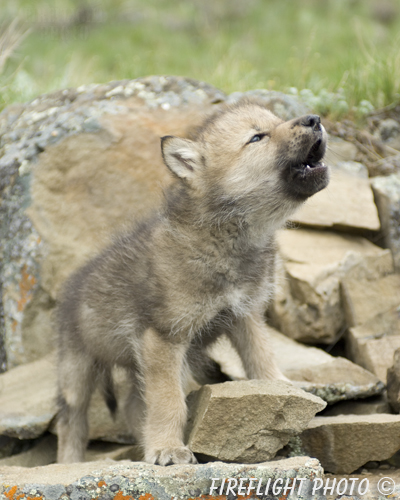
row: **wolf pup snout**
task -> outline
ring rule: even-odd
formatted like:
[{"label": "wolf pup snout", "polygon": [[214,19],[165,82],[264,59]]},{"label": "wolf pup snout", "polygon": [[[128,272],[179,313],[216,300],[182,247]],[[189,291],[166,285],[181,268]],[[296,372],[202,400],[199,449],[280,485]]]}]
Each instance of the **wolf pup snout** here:
[{"label": "wolf pup snout", "polygon": [[223,109],[207,120],[192,139],[167,136],[162,139],[162,156],[175,180],[166,192],[163,205],[131,230],[116,237],[109,247],[68,278],[61,294],[56,315],[59,333],[58,432],[58,462],[83,461],[88,437],[87,409],[95,386],[99,384],[110,410],[117,411],[111,370],[117,365],[125,368],[130,384],[130,394],[123,407],[130,430],[143,447],[146,461],[158,464],[195,463],[196,459],[183,441],[187,415],[185,392],[195,379],[198,383],[212,382],[212,365],[206,350],[223,334],[227,336],[240,355],[248,378],[287,380],[277,367],[268,337],[268,331],[263,318],[266,306],[272,295],[275,254],[275,232],[307,198],[325,187],[329,180],[328,169],[322,161],[326,148],[326,133],[317,115],[310,115],[285,122],[254,101],[242,101]]}]

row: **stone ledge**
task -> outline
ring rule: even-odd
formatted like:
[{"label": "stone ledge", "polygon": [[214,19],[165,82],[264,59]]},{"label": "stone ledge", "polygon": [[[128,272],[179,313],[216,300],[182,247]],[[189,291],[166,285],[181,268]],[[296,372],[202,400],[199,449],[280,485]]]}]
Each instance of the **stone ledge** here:
[{"label": "stone ledge", "polygon": [[[311,498],[310,489],[312,480],[323,477],[323,470],[318,460],[307,457],[296,457],[258,464],[230,464],[219,462],[197,465],[177,465],[166,467],[152,465],[141,462],[122,461],[117,463],[109,461],[63,465],[57,464],[28,469],[20,467],[0,467],[0,499],[9,500],[23,499],[28,497],[43,500],[77,500],[106,499],[117,498],[123,500],[170,500],[174,498],[195,500],[208,497],[213,478],[249,478],[262,479],[262,484],[266,485],[269,480],[283,479],[285,484],[287,479],[306,478],[299,499]],[[218,497],[226,499],[226,494]]]}]

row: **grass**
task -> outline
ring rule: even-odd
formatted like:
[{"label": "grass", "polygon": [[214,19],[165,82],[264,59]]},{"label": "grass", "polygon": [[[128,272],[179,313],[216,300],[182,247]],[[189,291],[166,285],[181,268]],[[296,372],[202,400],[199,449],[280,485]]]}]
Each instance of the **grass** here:
[{"label": "grass", "polygon": [[144,76],[151,74],[171,74],[187,76],[208,82],[227,92],[260,88],[286,91],[291,88],[309,89],[308,97],[326,114],[341,114],[371,108],[362,101],[367,101],[377,108],[400,102],[400,7],[397,0],[83,0],[3,0],[0,15],[0,34],[8,30],[15,34],[2,65],[0,40],[0,107],[12,102],[28,100],[38,94],[69,86]]}]

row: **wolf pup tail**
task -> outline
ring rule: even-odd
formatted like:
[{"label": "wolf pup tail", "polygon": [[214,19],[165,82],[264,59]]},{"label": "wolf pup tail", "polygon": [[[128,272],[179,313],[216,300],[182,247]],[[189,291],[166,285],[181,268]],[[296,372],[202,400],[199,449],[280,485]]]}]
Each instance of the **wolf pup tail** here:
[{"label": "wolf pup tail", "polygon": [[116,413],[118,404],[115,393],[115,388],[113,379],[112,374],[110,369],[104,369],[102,376],[102,380],[100,380],[100,389],[105,401],[108,408],[113,418],[115,418]]}]

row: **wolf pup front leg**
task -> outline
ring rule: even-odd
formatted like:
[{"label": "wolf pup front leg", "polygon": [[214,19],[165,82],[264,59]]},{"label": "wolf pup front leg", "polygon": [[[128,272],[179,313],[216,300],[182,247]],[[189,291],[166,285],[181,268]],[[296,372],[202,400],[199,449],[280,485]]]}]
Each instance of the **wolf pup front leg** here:
[{"label": "wolf pup front leg", "polygon": [[262,314],[253,313],[250,315],[236,320],[233,324],[228,334],[242,361],[246,374],[249,379],[258,379],[281,380],[291,383],[289,379],[283,375],[277,364],[269,335],[268,327],[265,323]]},{"label": "wolf pup front leg", "polygon": [[147,462],[163,465],[170,465],[176,463],[198,463],[193,454],[184,444],[183,439],[187,415],[187,411],[183,386],[185,363],[185,357],[188,346],[168,340],[163,339],[155,330],[150,328],[144,333],[143,348],[144,397],[147,409],[144,430],[144,438],[145,458]]}]

